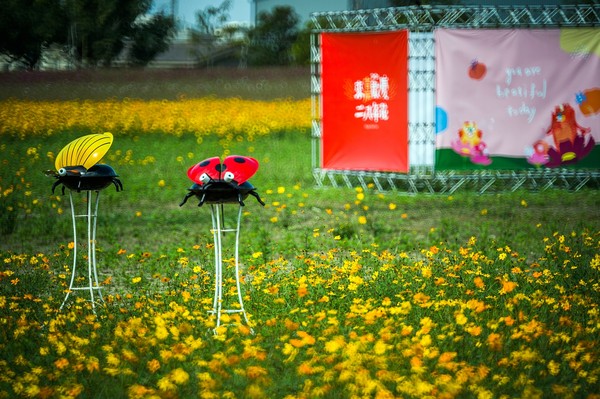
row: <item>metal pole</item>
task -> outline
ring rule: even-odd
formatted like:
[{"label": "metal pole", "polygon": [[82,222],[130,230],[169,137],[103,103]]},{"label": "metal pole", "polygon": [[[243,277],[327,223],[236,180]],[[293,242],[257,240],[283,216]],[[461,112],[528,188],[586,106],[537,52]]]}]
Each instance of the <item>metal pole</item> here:
[{"label": "metal pole", "polygon": [[[94,290],[98,290],[98,297],[101,302],[104,302],[100,289],[98,278],[96,260],[96,237],[97,215],[99,203],[99,196],[100,192],[96,191],[95,205],[92,205],[92,191],[86,191],[86,198],[87,202],[84,214],[77,214],[72,191],[69,191],[69,196],[71,208],[73,229],[73,261],[70,281],[68,290],[60,307],[59,312],[63,308],[72,292],[78,290],[85,290],[89,291],[91,306],[94,313],[96,313],[95,306]],[[87,256],[87,272],[88,274],[87,279],[88,283],[87,286],[74,286],[77,272],[78,250],[78,242],[77,217],[85,218],[87,223],[87,243],[88,247]]]},{"label": "metal pole", "polygon": [[[213,301],[213,309],[209,312],[216,315],[215,335],[218,329],[221,325],[221,317],[222,313],[241,313],[246,324],[250,324],[244,307],[240,281],[239,258],[239,245],[241,225],[242,207],[240,204],[238,211],[236,228],[225,228],[223,203],[219,204],[211,204],[212,231],[213,235],[215,260],[215,289]],[[235,232],[234,263],[235,261],[235,277],[239,309],[223,308],[223,234],[227,232]],[[249,330],[253,333],[253,329]]]}]

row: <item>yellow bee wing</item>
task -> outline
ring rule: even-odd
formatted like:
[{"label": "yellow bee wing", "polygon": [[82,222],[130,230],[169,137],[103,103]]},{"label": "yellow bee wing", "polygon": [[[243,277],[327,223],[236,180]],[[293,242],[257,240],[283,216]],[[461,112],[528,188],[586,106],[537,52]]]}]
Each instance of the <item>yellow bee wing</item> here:
[{"label": "yellow bee wing", "polygon": [[55,166],[57,171],[66,166],[83,166],[88,169],[100,161],[109,149],[113,141],[113,134],[106,132],[101,134],[92,134],[84,136],[74,140],[68,144],[60,151],[55,160]]}]

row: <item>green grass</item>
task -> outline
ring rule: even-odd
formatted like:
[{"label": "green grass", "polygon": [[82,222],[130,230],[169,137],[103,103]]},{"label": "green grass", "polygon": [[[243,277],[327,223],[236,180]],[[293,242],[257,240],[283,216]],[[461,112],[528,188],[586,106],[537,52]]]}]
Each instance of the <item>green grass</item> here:
[{"label": "green grass", "polygon": [[[92,313],[84,292],[76,292],[68,306],[60,312],[73,258],[69,196],[50,192],[54,179],[42,173],[54,166],[47,153],[57,153],[67,142],[88,132],[65,131],[45,137],[1,137],[0,148],[0,352],[0,397],[151,398],[233,397],[276,398],[407,397],[483,398],[546,397],[597,399],[600,386],[598,331],[600,319],[600,200],[597,190],[528,192],[524,191],[488,194],[463,191],[448,196],[313,186],[310,161],[311,139],[306,132],[292,131],[229,144],[231,152],[256,157],[261,167],[251,181],[267,205],[263,208],[251,197],[247,198],[242,225],[240,252],[244,300],[255,334],[238,325],[213,335],[214,319],[207,312],[212,306],[214,265],[209,206],[198,207],[196,198],[179,207],[191,183],[185,173],[192,164],[224,152],[218,139],[210,136],[198,144],[194,136],[122,135],[118,134],[104,161],[115,168],[125,188],[119,193],[111,186],[101,192],[96,255],[105,304]],[[0,80],[11,81],[11,93],[43,99],[104,97],[119,92],[116,73],[103,71],[86,82],[77,75],[1,76]],[[256,87],[255,71],[243,76],[223,72],[222,82],[211,87],[215,96],[229,96],[227,82],[245,82],[238,87]],[[195,90],[197,75],[157,87],[178,87],[172,93]],[[155,99],[154,86],[140,78],[122,92],[137,91]],[[237,207],[226,205],[226,221],[231,222]],[[225,300],[235,302],[235,290],[226,289]],[[226,255],[231,258],[231,237],[226,236]],[[226,276],[231,278],[231,261],[225,260]],[[79,206],[84,195],[73,193]]]},{"label": "green grass", "polygon": [[[250,214],[244,220],[244,248],[253,252],[257,235],[267,237],[270,246],[293,251],[311,249],[305,239],[318,227],[321,231],[333,229],[349,245],[369,245],[373,243],[403,251],[443,242],[458,244],[475,235],[488,243],[510,241],[521,251],[536,245],[541,236],[560,230],[598,230],[600,217],[600,201],[596,190],[583,190],[575,193],[555,190],[536,193],[523,191],[479,195],[472,192],[461,192],[451,195],[409,195],[405,193],[366,191],[364,200],[356,200],[356,190],[344,188],[316,188],[312,179],[310,164],[310,137],[305,133],[289,132],[278,136],[261,138],[251,143],[234,143],[231,152],[256,157],[262,165],[251,181],[268,204],[264,209],[250,197],[246,209]],[[207,235],[210,220],[208,207],[198,208],[193,198],[183,207],[178,206],[192,183],[186,176],[187,168],[202,160],[223,152],[216,139],[208,139],[198,146],[194,137],[168,138],[159,135],[117,136],[105,161],[113,166],[124,186],[124,191],[118,193],[112,186],[101,193],[98,235],[101,247],[113,250],[120,247],[135,252],[157,252],[176,245],[191,245]],[[53,168],[53,164],[45,155],[50,151],[56,153],[63,145],[81,134],[70,132],[52,136],[44,140],[10,139],[2,145],[1,155],[4,162],[3,187],[12,180],[21,188],[4,200],[15,202],[14,211],[2,211],[3,226],[15,225],[10,233],[5,232],[0,248],[29,252],[50,248],[71,238],[68,196],[62,196],[60,188],[52,195],[53,178],[45,176],[42,171]],[[25,155],[28,148],[36,148],[37,158]],[[357,220],[363,214],[368,222],[362,226]],[[283,194],[276,193],[279,187],[286,189]],[[389,210],[389,203],[394,203],[397,209]],[[274,217],[279,218],[276,223],[269,221]],[[56,213],[60,207],[64,214]]]}]

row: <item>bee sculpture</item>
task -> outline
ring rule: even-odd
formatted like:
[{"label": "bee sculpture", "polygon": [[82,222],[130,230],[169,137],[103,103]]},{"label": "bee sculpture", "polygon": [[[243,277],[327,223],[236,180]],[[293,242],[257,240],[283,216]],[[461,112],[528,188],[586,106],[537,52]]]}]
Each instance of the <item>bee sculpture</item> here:
[{"label": "bee sculpture", "polygon": [[79,192],[83,190],[94,191],[98,191],[108,187],[111,183],[115,186],[117,191],[121,191],[123,186],[114,169],[110,165],[98,163],[107,152],[113,141],[113,135],[108,132],[100,134],[92,134],[84,136],[74,140],[68,144],[60,151],[55,160],[55,165],[56,171],[51,170],[44,172],[49,176],[55,177],[57,180],[52,187],[53,194],[57,186],[62,185],[62,193],[65,194],[65,188]]},{"label": "bee sculpture", "polygon": [[194,183],[181,203],[180,206],[184,205],[190,197],[195,196],[200,200],[198,206],[202,206],[205,203],[214,204],[233,203],[237,203],[241,206],[245,205],[243,201],[250,195],[254,196],[260,204],[264,206],[265,204],[257,193],[255,187],[247,180],[255,174],[259,166],[258,161],[250,157],[235,155],[227,156],[222,163],[219,157],[214,157],[204,160],[188,169],[187,175]]}]

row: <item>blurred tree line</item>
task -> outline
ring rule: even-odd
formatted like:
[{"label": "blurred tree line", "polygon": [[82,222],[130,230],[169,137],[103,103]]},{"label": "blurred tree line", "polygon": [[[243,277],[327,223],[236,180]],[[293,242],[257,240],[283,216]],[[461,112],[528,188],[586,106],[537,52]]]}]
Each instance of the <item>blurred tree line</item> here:
[{"label": "blurred tree line", "polygon": [[[127,46],[127,64],[145,66],[159,54],[167,50],[177,31],[177,22],[173,16],[164,13],[150,14],[153,0],[2,0],[2,9],[0,13],[0,54],[12,62],[19,63],[28,69],[35,69],[39,66],[43,51],[51,46],[60,48],[78,67],[111,66]],[[225,35],[228,45],[238,45],[244,49],[239,56],[244,58],[244,65],[289,65],[296,62],[291,50],[301,35],[298,28],[299,16],[289,7],[275,7],[271,13],[261,13],[255,27],[234,27],[223,25],[228,18],[232,0],[224,0],[219,7],[208,7],[197,13],[197,27],[190,30],[190,40],[209,53],[215,51]],[[309,51],[307,41],[305,53]]]},{"label": "blurred tree line", "polygon": [[12,60],[24,63],[28,69],[34,69],[38,64],[44,48],[53,45],[61,45],[80,66],[108,66],[121,53],[127,42],[131,46],[128,60],[131,64],[145,65],[159,53],[165,51],[175,33],[175,22],[171,16],[160,13],[148,16],[153,0],[3,0],[0,15],[0,53]]},{"label": "blurred tree line", "polygon": [[[110,66],[127,46],[127,64],[145,66],[159,54],[167,50],[177,31],[177,22],[173,16],[162,13],[150,14],[153,0],[3,0],[0,15],[0,55],[25,64],[26,68],[33,69],[39,64],[43,49],[52,46],[61,46],[78,66]],[[199,65],[211,65],[214,57],[222,50],[238,48],[239,66],[291,65],[306,65],[310,63],[310,38],[313,27],[310,21],[299,28],[300,16],[290,6],[276,6],[269,12],[260,12],[255,26],[227,25],[232,0],[223,0],[219,6],[209,6],[197,12],[196,26],[189,30],[190,41],[196,45],[197,51],[196,57]],[[393,0],[389,2],[393,6],[436,4],[460,4],[457,0],[436,1]],[[589,3],[595,0],[579,0],[583,3]]]}]

